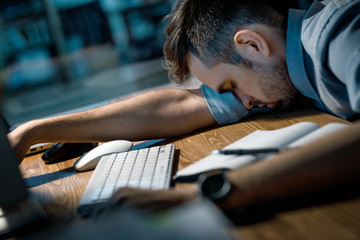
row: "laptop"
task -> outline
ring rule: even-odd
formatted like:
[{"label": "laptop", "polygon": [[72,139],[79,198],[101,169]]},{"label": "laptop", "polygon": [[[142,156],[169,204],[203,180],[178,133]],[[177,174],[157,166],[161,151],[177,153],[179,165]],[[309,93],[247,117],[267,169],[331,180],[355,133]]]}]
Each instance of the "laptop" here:
[{"label": "laptop", "polygon": [[35,226],[35,224],[44,223],[47,221],[47,216],[41,206],[37,201],[30,199],[27,187],[26,186],[18,167],[17,160],[13,151],[8,141],[6,133],[8,132],[8,126],[2,118],[0,121],[0,148],[1,152],[0,167],[0,238],[11,235],[27,228]]}]

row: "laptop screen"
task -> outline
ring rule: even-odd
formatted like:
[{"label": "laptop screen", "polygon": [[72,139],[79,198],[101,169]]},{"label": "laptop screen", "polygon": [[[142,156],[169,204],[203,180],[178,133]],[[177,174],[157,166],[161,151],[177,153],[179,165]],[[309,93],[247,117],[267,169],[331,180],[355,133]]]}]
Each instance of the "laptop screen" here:
[{"label": "laptop screen", "polygon": [[1,207],[17,203],[18,202],[27,199],[28,195],[28,192],[18,167],[17,160],[13,151],[8,141],[6,133],[7,133],[7,127],[5,122],[1,118],[0,123],[0,150],[1,155],[0,164],[0,207]]}]

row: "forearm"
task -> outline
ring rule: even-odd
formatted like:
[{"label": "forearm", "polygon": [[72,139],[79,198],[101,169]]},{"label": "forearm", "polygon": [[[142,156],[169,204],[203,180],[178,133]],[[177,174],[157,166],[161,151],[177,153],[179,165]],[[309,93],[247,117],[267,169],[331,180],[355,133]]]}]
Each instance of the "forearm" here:
[{"label": "forearm", "polygon": [[228,176],[234,185],[234,190],[227,203],[220,206],[225,209],[240,206],[265,202],[290,197],[301,195],[310,192],[328,188],[348,182],[360,180],[360,166],[359,162],[360,150],[360,123],[338,132],[306,146],[298,149],[291,150],[269,160],[256,163],[247,167],[236,170],[228,173]]},{"label": "forearm", "polygon": [[89,142],[108,141],[116,139],[137,140],[170,137],[187,133],[199,128],[206,127],[216,123],[207,107],[205,100],[202,96],[201,91],[197,90],[191,91],[176,89],[174,90],[166,90],[144,94],[134,98],[95,109],[84,112],[50,118],[31,121],[21,126],[9,135],[11,141],[13,145],[18,146],[22,144],[29,145],[41,142]]}]

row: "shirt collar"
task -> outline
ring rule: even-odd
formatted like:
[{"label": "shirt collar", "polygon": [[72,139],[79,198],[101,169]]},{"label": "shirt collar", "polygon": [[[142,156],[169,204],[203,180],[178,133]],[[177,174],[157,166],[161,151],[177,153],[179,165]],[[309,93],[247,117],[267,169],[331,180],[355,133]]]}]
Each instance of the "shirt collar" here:
[{"label": "shirt collar", "polygon": [[302,21],[305,15],[306,11],[300,10],[290,9],[289,11],[287,31],[286,48],[286,58],[287,66],[291,81],[295,87],[300,93],[306,97],[311,98],[318,101],[319,99],[318,95],[312,85],[307,75],[304,61],[303,48],[301,41],[301,31]]}]

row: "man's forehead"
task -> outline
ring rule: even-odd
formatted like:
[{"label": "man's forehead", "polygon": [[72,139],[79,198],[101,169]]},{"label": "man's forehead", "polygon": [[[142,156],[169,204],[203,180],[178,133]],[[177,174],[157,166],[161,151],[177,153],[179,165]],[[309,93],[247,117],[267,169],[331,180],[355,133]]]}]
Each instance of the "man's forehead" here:
[{"label": "man's forehead", "polygon": [[205,64],[195,55],[191,53],[188,54],[187,62],[190,68],[190,65],[194,65],[199,66],[203,68],[207,68]]},{"label": "man's forehead", "polygon": [[209,77],[209,75],[213,77],[216,75],[222,74],[225,72],[224,71],[220,69],[224,69],[221,66],[225,64],[218,64],[214,66],[210,67],[209,67],[200,59],[196,56],[192,54],[193,55],[189,55],[188,62],[188,67],[192,75],[201,75]]},{"label": "man's forehead", "polygon": [[223,72],[221,71],[217,71],[217,70],[216,66],[212,68],[208,68],[201,60],[194,55],[189,55],[188,62],[188,67],[192,76],[193,76],[206,85],[216,91],[218,91],[223,82],[221,82]]},{"label": "man's forehead", "polygon": [[188,60],[187,62],[190,73],[194,76],[200,80],[205,77],[208,77],[206,76],[210,71],[201,60],[192,54],[189,54]]}]

